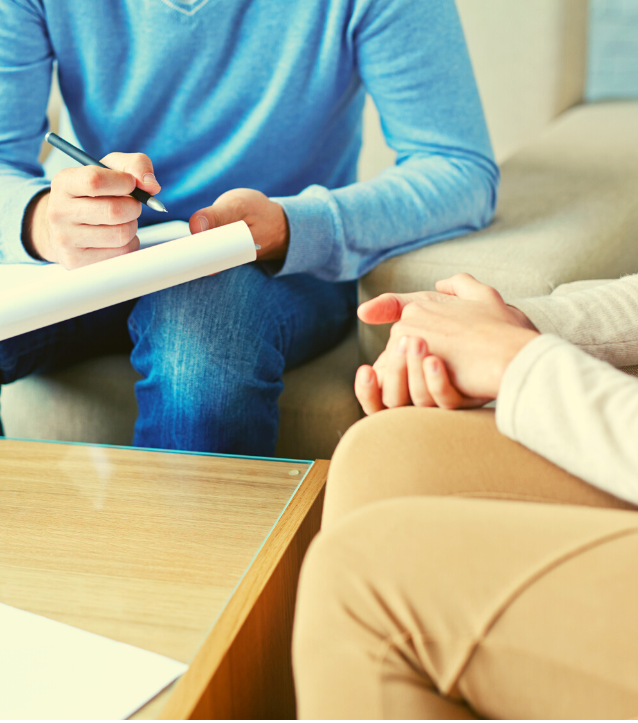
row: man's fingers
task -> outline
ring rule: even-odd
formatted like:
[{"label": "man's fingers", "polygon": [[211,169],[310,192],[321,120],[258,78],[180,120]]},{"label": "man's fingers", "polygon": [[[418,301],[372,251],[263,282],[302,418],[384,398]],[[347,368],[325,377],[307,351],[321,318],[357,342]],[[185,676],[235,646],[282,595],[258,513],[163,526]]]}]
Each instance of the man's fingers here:
[{"label": "man's fingers", "polygon": [[429,393],[423,370],[423,361],[427,353],[427,344],[422,338],[416,337],[409,337],[407,356],[407,365],[409,394],[413,405],[420,407],[430,407],[435,405],[431,395]]},{"label": "man's fingers", "polygon": [[86,166],[79,168],[70,168],[60,171],[52,180],[51,186],[53,192],[63,191],[67,196],[76,197],[126,196],[132,192],[135,187],[135,178],[130,174],[116,170],[106,169],[96,166]]},{"label": "man's fingers", "polygon": [[441,293],[453,295],[465,300],[482,301],[489,301],[502,298],[498,292],[493,288],[476,280],[473,276],[467,273],[459,273],[447,279],[442,280],[436,283],[436,289]]},{"label": "man's fingers", "polygon": [[55,204],[49,203],[47,210],[47,215],[49,222],[56,225],[67,226],[78,224],[86,224],[98,226],[105,225],[120,225],[133,221],[140,216],[142,209],[142,203],[127,195],[95,198],[90,199],[85,197],[68,199],[64,202]]},{"label": "man's fingers", "polygon": [[135,178],[137,187],[153,195],[157,194],[162,189],[155,176],[152,161],[148,156],[142,153],[122,153],[114,152],[101,159],[101,162],[109,168],[130,174]]},{"label": "man's fingers", "polygon": [[62,249],[58,255],[57,262],[68,269],[78,268],[111,258],[121,256],[138,250],[140,245],[139,239],[136,235],[126,246],[115,248],[90,248],[78,250]]},{"label": "man's fingers", "polygon": [[452,384],[449,377],[446,367],[442,360],[435,356],[428,356],[424,361],[423,365],[427,387],[436,405],[441,408],[450,410],[459,408],[463,406],[464,398]]},{"label": "man's fingers", "polygon": [[113,226],[109,225],[93,226],[95,225],[76,225],[70,227],[69,232],[73,236],[67,238],[75,247],[84,249],[119,248],[128,244],[136,236],[138,228],[138,223],[136,219],[127,223]]},{"label": "man's fingers", "polygon": [[381,398],[381,394],[374,369],[368,365],[364,365],[358,369],[355,379],[355,393],[358,400],[362,407],[365,414],[369,415],[385,409]]}]

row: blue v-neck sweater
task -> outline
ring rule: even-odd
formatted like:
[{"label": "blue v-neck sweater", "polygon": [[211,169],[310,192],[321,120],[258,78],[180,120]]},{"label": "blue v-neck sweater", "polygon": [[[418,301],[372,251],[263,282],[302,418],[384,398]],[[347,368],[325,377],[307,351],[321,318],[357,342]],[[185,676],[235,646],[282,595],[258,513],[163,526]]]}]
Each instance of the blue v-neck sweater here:
[{"label": "blue v-neck sweater", "polygon": [[[333,282],[357,278],[388,257],[482,227],[493,216],[498,176],[454,0],[81,0],[0,0],[0,262],[33,262],[20,243],[24,208],[48,184],[37,159],[47,124],[45,115],[53,64],[57,60],[62,94],[81,145],[97,159],[112,151],[144,152],[152,159],[169,217],[183,220],[230,188],[255,188],[282,203],[291,225],[290,248],[279,274],[306,272]],[[378,105],[387,142],[397,153],[397,164],[369,182],[356,183],[356,165],[361,143],[363,102],[366,89]],[[159,220],[145,206],[141,225]]]}]

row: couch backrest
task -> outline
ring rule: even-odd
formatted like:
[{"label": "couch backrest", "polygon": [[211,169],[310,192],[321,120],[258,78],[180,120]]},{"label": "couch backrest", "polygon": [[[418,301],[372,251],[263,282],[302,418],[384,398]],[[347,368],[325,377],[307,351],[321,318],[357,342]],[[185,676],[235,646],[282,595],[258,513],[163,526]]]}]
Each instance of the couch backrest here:
[{"label": "couch backrest", "polygon": [[[456,0],[465,32],[497,159],[502,161],[534,137],[554,118],[568,108],[583,101],[586,69],[588,0]],[[394,162],[394,154],[385,145],[373,104],[368,102],[364,122],[364,147],[360,163],[360,178],[366,180]]]},{"label": "couch backrest", "polygon": [[587,42],[587,0],[467,0],[456,0],[463,24],[497,157],[501,160],[510,155],[533,137],[561,112],[583,101],[585,86]]}]

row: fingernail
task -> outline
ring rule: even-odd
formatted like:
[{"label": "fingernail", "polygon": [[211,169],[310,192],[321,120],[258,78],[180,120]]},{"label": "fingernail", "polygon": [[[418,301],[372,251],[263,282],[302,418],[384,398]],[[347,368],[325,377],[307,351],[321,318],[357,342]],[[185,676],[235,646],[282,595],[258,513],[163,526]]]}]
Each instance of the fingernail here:
[{"label": "fingernail", "polygon": [[438,373],[440,370],[439,361],[435,358],[430,357],[428,360],[428,364],[430,369],[433,373]]},{"label": "fingernail", "polygon": [[408,341],[408,337],[404,336],[402,336],[396,348],[396,353],[400,355],[404,355],[406,353],[407,349]]},{"label": "fingernail", "polygon": [[150,173],[146,173],[143,177],[143,182],[146,184],[154,184],[159,185],[154,175]]},{"label": "fingernail", "polygon": [[200,227],[200,231],[205,231],[209,229],[209,226],[207,218],[203,216],[201,216],[197,217]]},{"label": "fingernail", "polygon": [[420,357],[424,355],[425,349],[425,343],[422,339],[418,338],[412,338],[410,345],[410,355],[416,357]]}]

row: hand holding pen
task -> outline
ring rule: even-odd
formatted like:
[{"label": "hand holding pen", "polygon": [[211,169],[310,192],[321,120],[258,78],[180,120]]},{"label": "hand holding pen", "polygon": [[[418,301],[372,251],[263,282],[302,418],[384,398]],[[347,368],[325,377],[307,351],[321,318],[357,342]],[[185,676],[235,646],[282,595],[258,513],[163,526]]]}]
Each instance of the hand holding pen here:
[{"label": "hand holding pen", "polygon": [[155,178],[151,160],[144,154],[111,153],[102,159],[100,165],[89,165],[79,168],[70,168],[59,172],[52,180],[50,192],[38,197],[30,210],[30,217],[24,241],[28,251],[35,257],[59,263],[68,268],[76,268],[137,250],[140,245],[137,237],[138,219],[142,210],[142,202],[129,194],[141,191],[148,195],[147,205],[151,206],[151,200],[163,207],[152,195],[159,193],[161,187]]},{"label": "hand holding pen", "polygon": [[[27,208],[23,233],[23,242],[28,252],[36,258],[59,263],[67,268],[76,268],[137,250],[139,246],[137,235],[137,219],[141,213],[141,202],[157,211],[166,211],[162,203],[151,195],[160,192],[160,186],[154,178],[152,161],[144,154],[110,153],[100,162],[53,133],[48,133],[45,139],[86,167],[63,170],[52,179],[51,190],[36,197]],[[248,225],[255,240],[259,259],[278,260],[286,256],[290,235],[288,220],[282,206],[255,189],[240,188],[224,192],[212,204],[193,213],[189,221],[192,234],[240,220]]]}]

